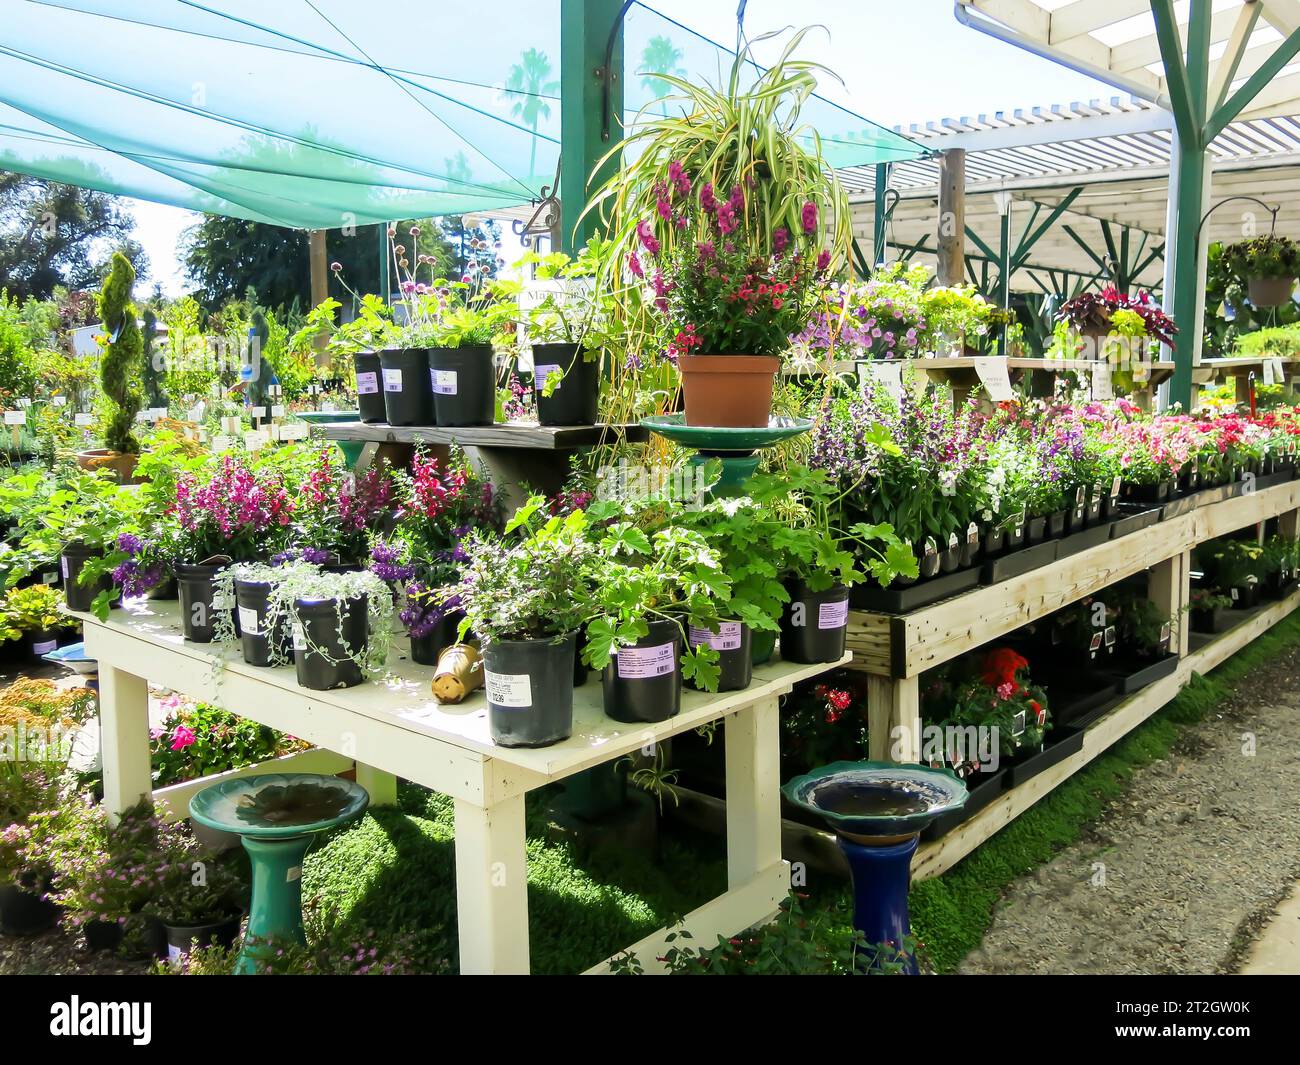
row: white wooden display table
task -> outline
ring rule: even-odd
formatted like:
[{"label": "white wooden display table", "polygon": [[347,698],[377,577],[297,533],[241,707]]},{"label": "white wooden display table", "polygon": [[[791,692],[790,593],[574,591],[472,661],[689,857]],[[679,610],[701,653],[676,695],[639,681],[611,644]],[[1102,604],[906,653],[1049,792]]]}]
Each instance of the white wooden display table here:
[{"label": "white wooden display table", "polygon": [[[622,724],[603,715],[598,674],[575,692],[574,734],[568,741],[542,749],[502,748],[490,742],[487,708],[481,692],[459,705],[441,705],[431,696],[432,669],[392,655],[387,679],[328,693],[298,687],[293,669],[246,666],[237,649],[189,643],[182,638],[176,603],[141,602],[114,611],[106,623],[81,613],[88,654],[99,661],[105,804],[114,816],[151,794],[148,684],[169,688],[356,760],[358,777],[377,803],[394,801],[396,775],[454,798],[458,927],[462,973],[528,973],[529,957],[524,797],[527,792],[646,747],[679,732],[726,719],[726,750],[728,891],[688,915],[684,924],[699,945],[708,945],[772,916],[789,890],[789,866],[781,857],[778,698],[795,684],[842,664],[800,665],[777,662],[758,667],[748,690],[716,695],[685,691],[679,716],[651,725]],[[665,928],[632,947],[649,972],[663,951]]]}]

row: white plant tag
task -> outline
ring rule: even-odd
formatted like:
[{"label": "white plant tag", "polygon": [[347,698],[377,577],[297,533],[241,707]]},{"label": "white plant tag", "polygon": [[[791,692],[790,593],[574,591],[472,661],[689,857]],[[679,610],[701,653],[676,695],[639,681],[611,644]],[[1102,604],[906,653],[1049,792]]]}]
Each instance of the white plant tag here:
[{"label": "white plant tag", "polygon": [[[560,366],[552,364],[534,366],[534,377],[535,387],[539,392],[545,389],[547,381],[551,374],[560,375],[561,370]],[[552,392],[558,392],[562,384],[562,375],[556,377]],[[436,371],[432,371],[435,376],[435,391],[436,389]]]},{"label": "white plant tag", "polygon": [[974,360],[974,367],[982,384],[993,402],[1000,402],[1010,400],[1015,397],[1009,380],[1008,361],[1005,356],[976,356]]},{"label": "white plant tag", "polygon": [[75,425],[84,427],[94,424],[94,414],[87,412],[79,412],[74,415],[74,421]]},{"label": "white plant tag", "polygon": [[456,395],[458,391],[458,385],[457,372],[449,370],[430,370],[432,389],[435,394],[446,395]]},{"label": "white plant tag", "polygon": [[282,404],[274,404],[270,410],[272,418],[280,418],[285,416],[286,410],[285,406]]},{"label": "white plant tag", "polygon": [[383,382],[385,391],[394,393],[403,391],[403,377],[401,369],[383,369]]},{"label": "white plant tag", "polygon": [[20,426],[26,424],[26,412],[22,410],[15,411],[5,411],[5,425],[16,425]]},{"label": "white plant tag", "polygon": [[896,362],[884,360],[860,360],[856,365],[860,389],[865,391],[865,386],[874,381],[892,397],[897,398],[903,396],[902,365]]},{"label": "white plant tag", "polygon": [[241,631],[245,634],[252,636],[261,635],[258,613],[256,609],[242,606],[238,609]]},{"label": "white plant tag", "polygon": [[266,406],[255,406],[250,408],[250,417],[257,418],[262,418],[266,417]]},{"label": "white plant tag", "polygon": [[1101,361],[1096,364],[1092,374],[1092,398],[1099,401],[1112,400],[1114,396],[1112,372],[1110,362]]},{"label": "white plant tag", "polygon": [[532,706],[531,683],[529,674],[500,674],[485,670],[484,674],[486,694],[488,702],[497,706],[512,708],[528,708]]},{"label": "white plant tag", "polygon": [[1262,383],[1268,387],[1277,383],[1276,369],[1274,360],[1270,359],[1266,359],[1263,363],[1262,368]]}]

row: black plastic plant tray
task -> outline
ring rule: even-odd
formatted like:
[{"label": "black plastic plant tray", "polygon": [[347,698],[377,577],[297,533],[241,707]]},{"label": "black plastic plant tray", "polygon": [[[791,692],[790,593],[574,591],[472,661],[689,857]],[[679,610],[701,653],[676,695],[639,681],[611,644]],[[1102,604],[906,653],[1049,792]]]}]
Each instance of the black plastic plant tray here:
[{"label": "black plastic plant tray", "polygon": [[1061,540],[1049,540],[1038,544],[1018,550],[993,560],[986,561],[982,568],[980,579],[983,584],[993,585],[1049,564],[1057,559]]},{"label": "black plastic plant tray", "polygon": [[981,782],[973,786],[968,783],[968,800],[962,808],[940,815],[921,833],[921,840],[930,841],[941,837],[954,828],[968,820],[992,802],[1005,790],[1006,769],[1000,769],[995,772],[981,775]]},{"label": "black plastic plant tray", "polygon": [[1161,520],[1169,520],[1190,512],[1195,509],[1201,504],[1201,492],[1185,495],[1166,503],[1162,509]]},{"label": "black plastic plant tray", "polygon": [[1269,474],[1259,475],[1255,477],[1255,488],[1258,490],[1275,486],[1279,484],[1287,483],[1293,479],[1290,472],[1279,471]]},{"label": "black plastic plant tray", "polygon": [[1082,731],[1063,734],[1041,752],[1007,767],[1006,772],[1006,787],[1011,788],[1016,787],[1082,749],[1084,735]]},{"label": "black plastic plant tray", "polygon": [[1093,707],[1086,712],[1066,722],[1058,722],[1049,734],[1057,738],[1067,736],[1077,732],[1081,734],[1092,724],[1112,711],[1126,696],[1119,694],[1116,690],[1109,698]]},{"label": "black plastic plant tray", "polygon": [[851,604],[854,608],[880,613],[903,614],[946,598],[969,590],[979,584],[980,572],[979,568],[969,568],[915,583],[909,586],[884,588],[862,584],[854,587],[851,592]]},{"label": "black plastic plant tray", "polygon": [[1063,558],[1106,542],[1111,538],[1113,522],[1102,522],[1093,526],[1065,537],[1058,544],[1057,558]]},{"label": "black plastic plant tray", "polygon": [[1108,672],[1094,675],[1093,683],[1083,690],[1074,690],[1065,695],[1061,694],[1063,685],[1047,681],[1044,686],[1047,692],[1053,721],[1061,726],[1073,724],[1099,707],[1114,701],[1120,692],[1117,680]]},{"label": "black plastic plant tray", "polygon": [[1155,524],[1160,520],[1162,511],[1160,507],[1144,507],[1140,505],[1135,506],[1120,504],[1119,516],[1112,521],[1111,538],[1115,539],[1138,531]]},{"label": "black plastic plant tray", "polygon": [[1131,694],[1154,682],[1170,675],[1178,668],[1179,655],[1168,655],[1163,658],[1130,672],[1117,672],[1116,679],[1119,691],[1123,694]]}]

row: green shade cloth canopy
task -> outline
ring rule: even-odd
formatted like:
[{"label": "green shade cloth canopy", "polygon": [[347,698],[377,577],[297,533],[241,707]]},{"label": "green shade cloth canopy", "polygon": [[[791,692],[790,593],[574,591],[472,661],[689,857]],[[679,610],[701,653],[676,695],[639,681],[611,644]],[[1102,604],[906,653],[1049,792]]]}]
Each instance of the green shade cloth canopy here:
[{"label": "green shade cloth canopy", "polygon": [[[199,211],[300,228],[327,229],[412,217],[491,211],[529,203],[553,182],[560,145],[560,0],[496,0],[484,5],[433,4],[425,0],[279,0],[0,0],[0,168]],[[633,4],[623,25],[627,76],[626,122],[668,89],[645,71],[716,80],[729,63],[730,52],[640,4]],[[911,158],[924,149],[820,97],[809,103],[804,117],[827,138],[822,149],[835,167]]]}]

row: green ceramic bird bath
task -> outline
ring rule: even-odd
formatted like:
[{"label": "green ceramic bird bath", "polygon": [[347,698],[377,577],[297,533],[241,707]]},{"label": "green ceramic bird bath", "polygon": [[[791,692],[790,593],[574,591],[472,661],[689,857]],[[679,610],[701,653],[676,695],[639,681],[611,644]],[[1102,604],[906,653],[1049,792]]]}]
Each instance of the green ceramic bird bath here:
[{"label": "green ceramic bird bath", "polygon": [[215,830],[239,834],[250,857],[252,874],[251,915],[235,973],[256,973],[262,953],[271,949],[274,941],[292,940],[304,943],[301,907],[301,870],[303,858],[314,837],[360,816],[368,806],[370,796],[360,784],[335,777],[310,774],[269,774],[227,780],[202,790],[190,802],[190,816],[195,822]]},{"label": "green ceramic bird bath", "polygon": [[[299,412],[295,416],[310,424],[335,424],[355,422],[360,420],[360,410],[348,411],[315,411]],[[364,441],[334,441],[342,452],[348,466],[355,467],[364,447]]]},{"label": "green ceramic bird bath", "polygon": [[714,458],[721,459],[723,475],[711,493],[716,496],[730,496],[743,494],[745,484],[757,469],[760,460],[756,452],[812,429],[812,420],[773,415],[766,427],[719,427],[686,425],[684,413],[646,417],[639,423],[651,431],[697,452],[690,461],[698,465]]}]

